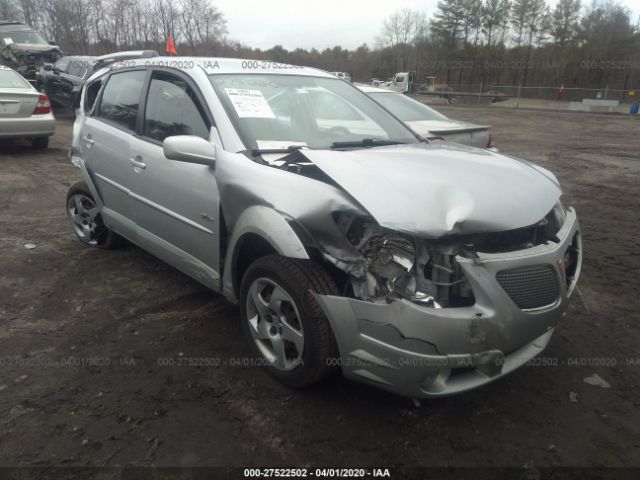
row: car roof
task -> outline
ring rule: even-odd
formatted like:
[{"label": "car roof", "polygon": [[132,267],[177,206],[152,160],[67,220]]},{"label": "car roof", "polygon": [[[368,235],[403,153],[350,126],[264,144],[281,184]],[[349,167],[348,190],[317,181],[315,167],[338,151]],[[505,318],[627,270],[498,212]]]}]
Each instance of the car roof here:
[{"label": "car roof", "polygon": [[4,21],[0,21],[0,31],[35,31],[31,27],[23,23],[19,22]]},{"label": "car roof", "polygon": [[75,59],[88,60],[92,60],[96,58],[95,56],[85,55],[67,55],[63,57],[60,58],[63,59]]},{"label": "car roof", "polygon": [[153,66],[169,68],[187,72],[199,69],[203,70],[207,75],[220,74],[274,74],[311,76],[329,78],[337,78],[328,72],[314,68],[288,64],[267,60],[244,59],[220,57],[175,57],[160,56],[156,57],[129,59],[124,62],[116,62],[98,71],[92,76],[91,80],[119,68],[127,68],[139,66]]},{"label": "car roof", "polygon": [[120,58],[126,57],[128,59],[135,57],[140,58],[144,58],[157,57],[158,53],[153,50],[132,50],[130,51],[124,51],[116,52],[94,57],[98,62],[108,61],[113,59],[114,61]]},{"label": "car roof", "polygon": [[356,87],[365,93],[397,93],[396,91],[388,89],[362,84],[356,84]]}]

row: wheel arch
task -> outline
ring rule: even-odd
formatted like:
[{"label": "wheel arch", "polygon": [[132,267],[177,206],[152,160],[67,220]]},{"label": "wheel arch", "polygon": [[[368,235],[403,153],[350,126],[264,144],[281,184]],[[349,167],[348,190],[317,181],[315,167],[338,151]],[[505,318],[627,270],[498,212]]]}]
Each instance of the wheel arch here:
[{"label": "wheel arch", "polygon": [[99,191],[96,186],[84,160],[80,157],[78,155],[72,154],[71,159],[72,164],[80,169],[83,179],[85,182],[96,203],[96,207],[97,206],[101,212],[104,205]]},{"label": "wheel arch", "polygon": [[309,243],[303,230],[296,227],[296,222],[272,208],[265,206],[252,206],[245,210],[239,217],[232,229],[230,239],[227,245],[223,274],[223,292],[229,301],[237,303],[243,274],[252,262],[261,257],[271,254],[276,254],[291,258],[302,259],[311,259],[305,243]]}]

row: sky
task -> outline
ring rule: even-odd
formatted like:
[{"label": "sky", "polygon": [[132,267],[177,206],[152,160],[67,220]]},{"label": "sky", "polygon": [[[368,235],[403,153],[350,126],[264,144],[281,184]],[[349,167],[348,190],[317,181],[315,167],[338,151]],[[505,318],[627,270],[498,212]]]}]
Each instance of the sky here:
[{"label": "sky", "polygon": [[[352,50],[365,43],[373,47],[382,27],[383,20],[397,10],[408,8],[424,11],[429,18],[436,9],[436,0],[428,1],[418,0],[213,0],[213,4],[225,14],[230,37],[247,45],[265,50],[279,44],[290,50],[299,47],[308,49],[314,47],[320,50],[338,45]],[[640,0],[620,0],[626,6],[632,11],[634,22],[640,12]],[[556,1],[552,0],[547,2],[554,6]],[[592,0],[583,0],[584,5]]]}]

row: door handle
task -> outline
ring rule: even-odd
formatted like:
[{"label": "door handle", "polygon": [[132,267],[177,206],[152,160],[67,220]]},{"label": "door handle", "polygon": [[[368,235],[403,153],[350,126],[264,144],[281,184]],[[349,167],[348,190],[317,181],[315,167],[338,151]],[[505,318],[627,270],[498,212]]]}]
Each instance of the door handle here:
[{"label": "door handle", "polygon": [[141,169],[145,169],[146,168],[146,164],[141,160],[143,160],[141,156],[137,156],[134,158],[130,158],[129,160],[131,164],[132,165]]},{"label": "door handle", "polygon": [[89,136],[84,136],[82,139],[90,145],[94,145],[95,143],[95,141]]}]

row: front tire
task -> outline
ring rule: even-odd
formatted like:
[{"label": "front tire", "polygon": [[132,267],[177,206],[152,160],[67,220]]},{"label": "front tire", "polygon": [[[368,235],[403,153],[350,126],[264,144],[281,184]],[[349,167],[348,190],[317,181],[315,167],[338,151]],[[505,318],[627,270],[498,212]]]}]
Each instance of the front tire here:
[{"label": "front tire", "polygon": [[337,349],[329,323],[312,293],[337,295],[337,287],[326,271],[318,264],[310,260],[300,260],[274,255],[268,255],[257,260],[249,267],[242,281],[240,292],[242,327],[254,353],[269,373],[283,384],[293,387],[303,387],[315,383],[335,370],[335,362],[330,361],[337,356]]},{"label": "front tire", "polygon": [[85,182],[78,182],[70,187],[67,196],[67,212],[73,229],[77,236],[83,243],[100,248],[109,250],[118,248],[122,243],[122,237],[119,236],[104,224],[96,203],[90,191]]}]

